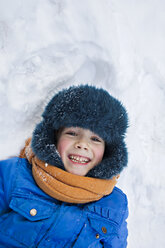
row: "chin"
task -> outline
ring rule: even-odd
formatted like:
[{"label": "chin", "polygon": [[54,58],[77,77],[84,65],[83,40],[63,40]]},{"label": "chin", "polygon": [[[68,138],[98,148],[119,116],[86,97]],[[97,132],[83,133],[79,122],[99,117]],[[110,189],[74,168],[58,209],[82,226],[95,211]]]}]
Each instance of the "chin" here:
[{"label": "chin", "polygon": [[74,171],[68,170],[69,173],[80,176],[84,176],[88,173],[86,172]]}]

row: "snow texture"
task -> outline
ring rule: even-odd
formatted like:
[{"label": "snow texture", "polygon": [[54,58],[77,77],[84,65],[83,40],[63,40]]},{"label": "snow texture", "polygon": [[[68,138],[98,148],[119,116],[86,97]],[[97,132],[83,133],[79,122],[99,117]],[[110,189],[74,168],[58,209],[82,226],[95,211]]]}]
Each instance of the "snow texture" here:
[{"label": "snow texture", "polygon": [[66,86],[89,83],[98,86],[102,86],[114,96],[120,99],[127,108],[129,116],[129,130],[126,138],[129,154],[129,161],[128,166],[121,175],[118,185],[128,196],[130,212],[128,222],[129,233],[128,242],[128,248],[161,248],[165,247],[164,231],[165,227],[165,197],[163,197],[165,188],[165,174],[163,170],[165,162],[165,117],[164,113],[165,93],[165,14],[165,2],[161,0],[137,0],[85,0],[81,1],[73,0],[30,0],[26,1],[16,0],[0,1],[0,142],[0,158],[4,159],[10,156],[18,154],[26,138],[30,136],[34,127],[40,120],[40,116],[44,108],[55,92]]}]

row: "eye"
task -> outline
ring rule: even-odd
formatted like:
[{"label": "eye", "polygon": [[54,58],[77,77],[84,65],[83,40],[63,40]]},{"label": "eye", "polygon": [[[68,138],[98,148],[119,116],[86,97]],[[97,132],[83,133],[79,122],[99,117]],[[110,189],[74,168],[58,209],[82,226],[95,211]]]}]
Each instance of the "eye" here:
[{"label": "eye", "polygon": [[101,140],[97,137],[91,137],[91,141],[92,140],[96,142],[101,142]]},{"label": "eye", "polygon": [[69,131],[65,133],[71,136],[76,136],[77,135],[76,132],[72,131]]}]

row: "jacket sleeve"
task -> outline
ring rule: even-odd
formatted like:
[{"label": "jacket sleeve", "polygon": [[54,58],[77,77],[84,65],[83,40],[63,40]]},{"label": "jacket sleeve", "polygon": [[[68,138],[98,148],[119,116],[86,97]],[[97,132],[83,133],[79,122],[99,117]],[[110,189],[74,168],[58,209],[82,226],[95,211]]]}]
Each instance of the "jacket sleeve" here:
[{"label": "jacket sleeve", "polygon": [[9,210],[9,203],[11,194],[11,190],[14,177],[15,179],[14,175],[16,175],[16,170],[18,158],[11,158],[13,159],[9,159],[1,161],[0,162],[0,215],[1,215]]},{"label": "jacket sleeve", "polygon": [[123,216],[120,227],[119,227],[117,235],[111,240],[108,242],[104,244],[104,248],[126,248],[127,246],[127,237],[128,235],[127,222],[126,220],[128,216],[128,204],[127,204],[124,215]]}]

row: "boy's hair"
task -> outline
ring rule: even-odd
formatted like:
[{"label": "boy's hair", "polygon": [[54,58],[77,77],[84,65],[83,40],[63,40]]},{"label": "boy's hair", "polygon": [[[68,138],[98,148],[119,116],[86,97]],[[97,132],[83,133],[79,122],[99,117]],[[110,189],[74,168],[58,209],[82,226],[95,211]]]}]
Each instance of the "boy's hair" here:
[{"label": "boy's hair", "polygon": [[128,123],[128,119],[126,111],[120,101],[111,96],[108,92],[101,88],[97,88],[93,86],[85,85],[78,86],[73,86],[67,89],[65,89],[56,94],[48,104],[45,109],[42,115],[43,119],[36,127],[33,133],[32,140],[32,147],[33,151],[39,159],[58,167],[64,169],[62,161],[56,149],[56,145],[57,138],[55,134],[61,127],[79,127],[88,129],[97,134],[104,140],[106,145],[103,159],[101,163],[89,171],[86,176],[100,178],[108,179],[115,175],[119,174],[127,164],[127,150],[124,142],[124,138]]}]

